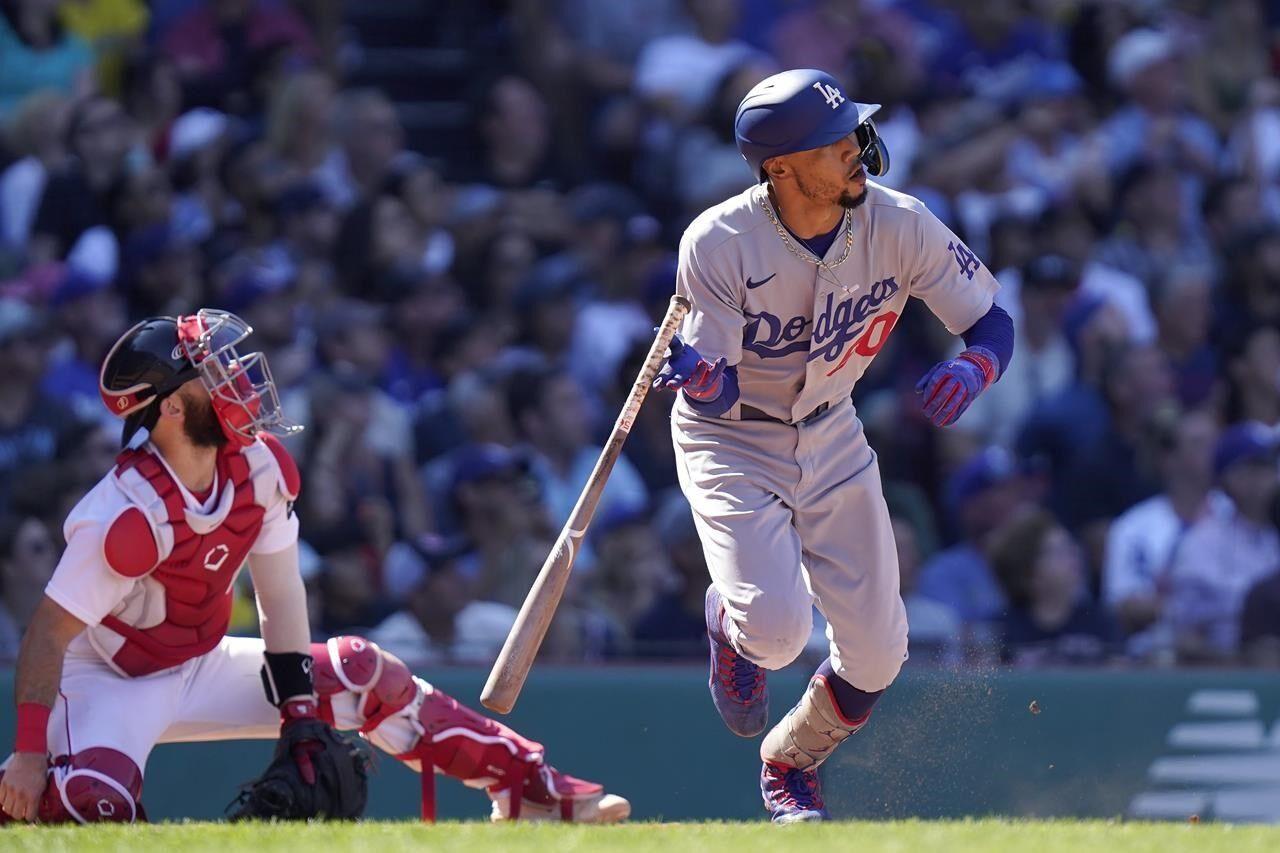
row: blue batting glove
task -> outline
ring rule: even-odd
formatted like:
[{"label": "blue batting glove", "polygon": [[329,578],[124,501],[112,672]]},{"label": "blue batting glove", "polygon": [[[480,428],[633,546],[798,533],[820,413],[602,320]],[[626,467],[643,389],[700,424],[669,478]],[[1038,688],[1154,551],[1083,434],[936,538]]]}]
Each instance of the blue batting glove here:
[{"label": "blue batting glove", "polygon": [[922,403],[924,414],[935,426],[944,427],[955,423],[977,397],[997,378],[999,362],[994,353],[984,347],[976,346],[965,350],[954,359],[940,363],[932,368],[918,383],[915,390],[923,399]]},{"label": "blue batting glove", "polygon": [[653,382],[653,388],[671,390],[683,388],[687,395],[701,402],[713,401],[721,392],[722,378],[727,360],[722,356],[713,363],[707,361],[692,346],[685,344],[677,333],[669,345],[667,362]]}]

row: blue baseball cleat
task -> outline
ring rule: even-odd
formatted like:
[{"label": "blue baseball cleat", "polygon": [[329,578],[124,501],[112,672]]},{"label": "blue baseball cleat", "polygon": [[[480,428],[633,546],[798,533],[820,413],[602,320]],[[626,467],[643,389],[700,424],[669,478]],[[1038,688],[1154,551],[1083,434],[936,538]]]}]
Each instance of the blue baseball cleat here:
[{"label": "blue baseball cleat", "polygon": [[760,780],[761,791],[766,810],[770,813],[772,822],[780,824],[830,820],[821,795],[821,787],[816,768],[809,770],[763,762]]},{"label": "blue baseball cleat", "polygon": [[710,670],[709,685],[714,705],[728,728],[740,737],[754,737],[764,730],[768,721],[768,695],[765,671],[736,651],[725,636],[722,625],[723,601],[712,584],[707,591],[705,601],[705,614],[710,646]]}]

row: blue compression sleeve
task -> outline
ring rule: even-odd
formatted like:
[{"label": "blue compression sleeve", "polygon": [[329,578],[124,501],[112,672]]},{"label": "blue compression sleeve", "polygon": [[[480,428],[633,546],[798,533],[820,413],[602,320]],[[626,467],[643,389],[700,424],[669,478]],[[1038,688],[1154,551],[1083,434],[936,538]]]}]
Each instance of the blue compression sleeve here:
[{"label": "blue compression sleeve", "polygon": [[1012,319],[1003,308],[993,303],[991,309],[972,326],[961,335],[967,347],[980,346],[987,348],[996,355],[1000,368],[999,375],[1003,375],[1013,356],[1015,335]]},{"label": "blue compression sleeve", "polygon": [[738,401],[740,394],[736,365],[725,369],[721,377],[721,392],[715,399],[707,401],[699,401],[686,394],[685,399],[690,406],[700,413],[708,416],[719,417],[729,410]]}]

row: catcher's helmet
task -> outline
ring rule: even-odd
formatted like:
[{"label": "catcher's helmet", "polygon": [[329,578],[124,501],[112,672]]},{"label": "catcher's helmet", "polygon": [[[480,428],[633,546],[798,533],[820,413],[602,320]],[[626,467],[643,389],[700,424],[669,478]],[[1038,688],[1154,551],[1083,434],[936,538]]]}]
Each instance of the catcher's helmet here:
[{"label": "catcher's helmet", "polygon": [[153,428],[159,409],[152,404],[164,398],[198,375],[197,369],[186,357],[178,344],[177,321],[171,317],[153,317],[139,323],[124,334],[112,348],[103,363],[100,374],[100,394],[104,404],[115,415],[125,420],[122,442],[126,445],[139,428]]},{"label": "catcher's helmet", "polygon": [[889,154],[870,117],[881,108],[879,104],[864,104],[848,100],[831,75],[816,69],[795,69],[772,75],[753,87],[739,105],[735,119],[735,134],[738,148],[756,176],[764,180],[763,162],[771,157],[827,146],[855,133],[862,152],[860,158],[869,176],[881,176],[889,170]]},{"label": "catcher's helmet", "polygon": [[114,345],[104,360],[100,374],[100,396],[111,413],[125,420],[122,441],[126,446],[140,428],[153,429],[160,413],[156,404],[190,380],[199,378],[210,395],[214,411],[228,440],[241,445],[251,444],[257,432],[267,430],[287,435],[301,428],[283,419],[277,391],[264,355],[260,353],[240,354],[236,348],[253,330],[235,314],[203,308],[195,314],[181,317],[155,317],[146,319],[127,331]]}]

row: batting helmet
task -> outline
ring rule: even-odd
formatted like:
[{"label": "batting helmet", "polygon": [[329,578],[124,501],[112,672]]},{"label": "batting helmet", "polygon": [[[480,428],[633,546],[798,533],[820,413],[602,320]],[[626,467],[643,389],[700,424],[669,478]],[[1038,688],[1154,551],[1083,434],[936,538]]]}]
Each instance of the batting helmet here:
[{"label": "batting helmet", "polygon": [[864,104],[848,100],[832,76],[817,69],[795,69],[773,75],[760,82],[745,96],[738,108],[735,120],[735,135],[739,150],[756,175],[764,179],[763,164],[770,157],[813,149],[832,144],[854,133],[861,149],[860,158],[868,174],[879,177],[889,170],[889,154],[870,117],[881,108],[879,104]]}]

